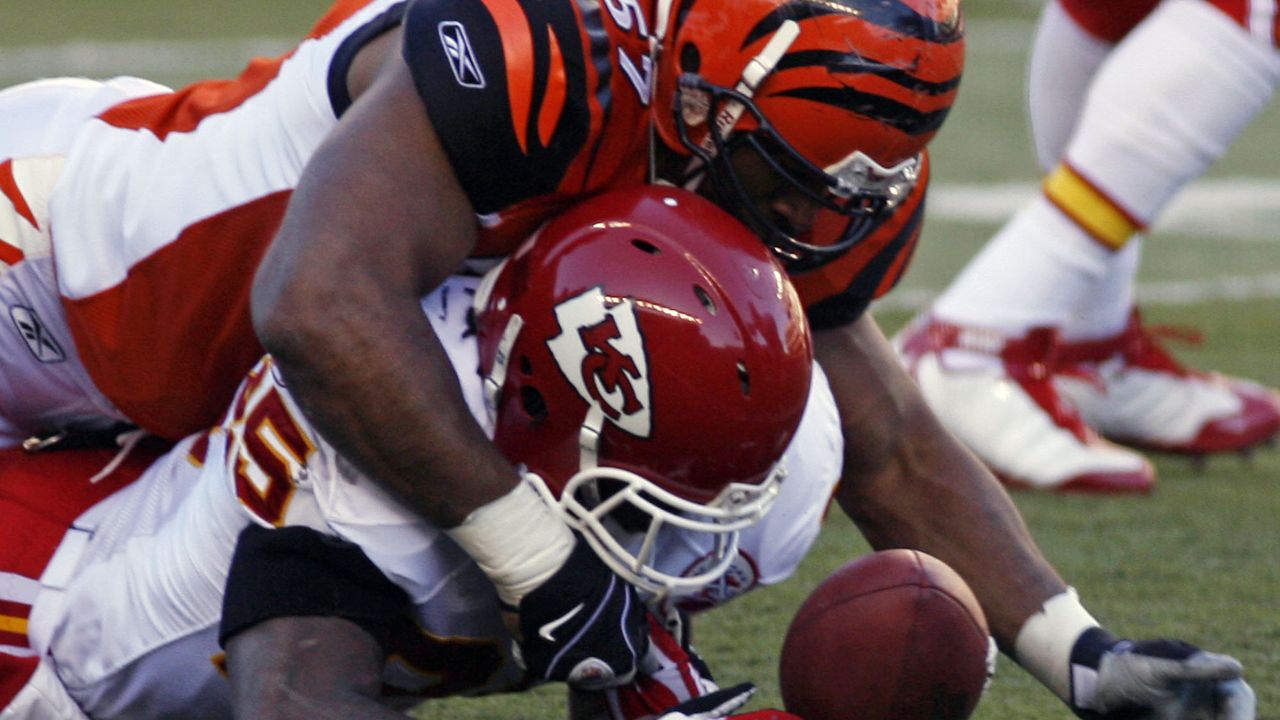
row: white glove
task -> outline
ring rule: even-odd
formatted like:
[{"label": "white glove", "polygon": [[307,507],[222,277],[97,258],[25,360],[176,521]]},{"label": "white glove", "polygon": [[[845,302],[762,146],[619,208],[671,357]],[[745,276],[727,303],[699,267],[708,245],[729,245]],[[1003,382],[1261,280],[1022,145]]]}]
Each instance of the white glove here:
[{"label": "white glove", "polygon": [[1118,639],[1100,628],[1093,628],[1082,634],[1073,647],[1071,658],[1071,707],[1078,716],[1087,720],[1111,720],[1121,718],[1137,720],[1256,720],[1256,699],[1253,691],[1244,680],[1242,664],[1230,656],[1207,652],[1181,641],[1169,640],[1132,641]]}]

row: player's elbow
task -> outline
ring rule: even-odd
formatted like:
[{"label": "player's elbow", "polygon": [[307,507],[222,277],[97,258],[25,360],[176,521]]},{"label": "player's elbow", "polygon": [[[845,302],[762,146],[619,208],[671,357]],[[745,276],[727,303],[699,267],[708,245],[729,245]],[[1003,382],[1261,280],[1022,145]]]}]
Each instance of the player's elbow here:
[{"label": "player's elbow", "polygon": [[293,279],[287,282],[277,281],[266,274],[260,273],[252,288],[250,303],[251,318],[256,336],[266,351],[281,360],[305,357],[307,348],[324,347],[327,325],[324,320],[324,310],[330,302],[325,293],[316,283],[308,283]]}]

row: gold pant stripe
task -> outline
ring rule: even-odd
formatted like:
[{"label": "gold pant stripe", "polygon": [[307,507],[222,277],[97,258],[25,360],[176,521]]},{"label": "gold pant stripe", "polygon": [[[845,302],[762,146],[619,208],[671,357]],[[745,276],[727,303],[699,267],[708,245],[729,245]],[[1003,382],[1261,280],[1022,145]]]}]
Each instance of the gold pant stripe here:
[{"label": "gold pant stripe", "polygon": [[29,622],[24,618],[2,615],[0,615],[0,632],[5,632],[26,635]]},{"label": "gold pant stripe", "polygon": [[1142,225],[1066,164],[1060,164],[1045,178],[1043,190],[1047,198],[1094,239],[1113,250],[1121,249],[1133,234],[1143,229]]}]

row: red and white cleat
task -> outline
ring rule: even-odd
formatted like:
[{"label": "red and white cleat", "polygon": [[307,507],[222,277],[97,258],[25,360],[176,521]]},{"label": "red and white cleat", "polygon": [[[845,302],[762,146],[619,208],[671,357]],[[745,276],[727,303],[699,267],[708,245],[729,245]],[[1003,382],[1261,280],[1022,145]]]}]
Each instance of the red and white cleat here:
[{"label": "red and white cleat", "polygon": [[[923,315],[895,337],[894,344],[930,406],[943,424],[982,459],[1003,482],[1013,487],[1076,493],[1146,493],[1155,483],[1155,470],[1144,456],[1103,440],[1085,424],[1070,403],[1059,395],[1052,381],[1056,366],[1057,330],[1037,327],[1021,338],[1009,338],[990,330],[947,324]],[[956,365],[947,361],[949,349],[982,361]]]},{"label": "red and white cleat", "polygon": [[1075,405],[1086,422],[1110,440],[1139,448],[1191,455],[1244,451],[1268,441],[1280,434],[1280,394],[1247,380],[1186,369],[1163,348],[1158,337],[1175,333],[1145,327],[1136,308],[1125,331],[1112,338],[1094,342],[1062,344],[1059,362],[1075,371],[1057,375],[1054,379],[1055,388]]}]

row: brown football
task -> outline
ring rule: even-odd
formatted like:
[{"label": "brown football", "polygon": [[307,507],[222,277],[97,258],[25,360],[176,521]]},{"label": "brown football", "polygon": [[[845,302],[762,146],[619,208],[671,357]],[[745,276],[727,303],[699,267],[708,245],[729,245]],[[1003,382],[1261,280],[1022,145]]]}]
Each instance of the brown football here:
[{"label": "brown football", "polygon": [[953,569],[934,557],[915,550],[897,549],[872,553],[850,562],[825,579],[799,608],[788,629],[781,655],[780,687],[786,709],[808,720],[963,720],[973,713],[987,680],[988,627],[984,615],[970,588]]}]

